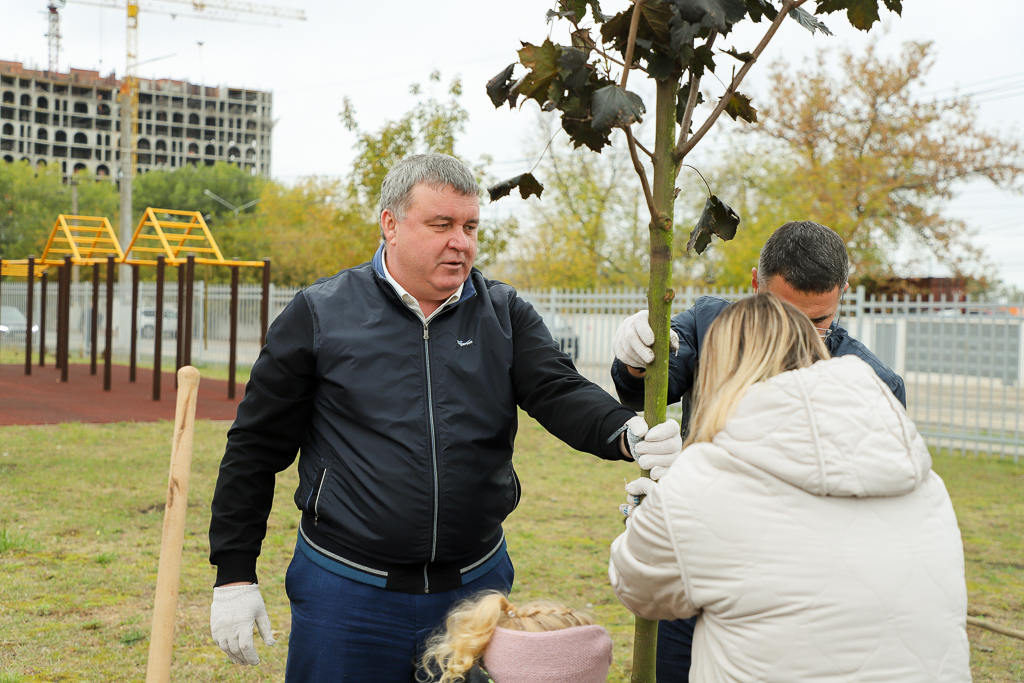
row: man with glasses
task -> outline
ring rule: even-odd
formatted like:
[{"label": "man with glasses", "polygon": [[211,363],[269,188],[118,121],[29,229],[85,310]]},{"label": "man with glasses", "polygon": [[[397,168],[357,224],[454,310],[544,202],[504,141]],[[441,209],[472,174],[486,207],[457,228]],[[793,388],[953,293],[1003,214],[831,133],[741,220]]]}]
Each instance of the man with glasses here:
[{"label": "man with glasses", "polygon": [[[844,241],[831,229],[810,221],[785,223],[771,235],[761,250],[758,267],[752,269],[751,285],[754,291],[771,293],[799,308],[811,319],[832,356],[855,355],[867,362],[902,404],[907,405],[903,379],[839,325],[839,308],[842,295],[848,287],[849,260]],[[712,322],[730,303],[720,297],[702,296],[689,309],[673,317],[671,325],[671,344],[673,351],[669,366],[668,403],[683,402],[682,425],[687,426],[689,419],[690,392],[694,384],[704,335]],[[620,401],[635,410],[643,410],[645,366],[652,361],[654,336],[648,320],[648,311],[642,310],[626,319],[613,337],[615,358],[611,373]],[[657,652],[657,683],[687,682],[695,618],[660,623]]]}]

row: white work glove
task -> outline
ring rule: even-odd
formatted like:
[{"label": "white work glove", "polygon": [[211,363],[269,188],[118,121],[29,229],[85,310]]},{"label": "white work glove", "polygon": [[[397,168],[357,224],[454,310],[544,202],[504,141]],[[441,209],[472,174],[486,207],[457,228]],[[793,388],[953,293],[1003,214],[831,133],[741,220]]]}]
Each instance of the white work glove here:
[{"label": "white work glove", "polygon": [[626,518],[625,523],[628,528],[632,513],[640,503],[643,496],[649,495],[656,488],[657,483],[651,479],[646,477],[641,477],[625,485],[625,489],[627,493],[626,498],[627,502],[619,506],[619,510]]},{"label": "white work glove", "polygon": [[[650,325],[647,310],[642,310],[626,318],[617,330],[613,337],[613,350],[617,359],[629,366],[640,369],[644,368],[653,361],[654,357],[652,346],[655,340],[653,331]],[[670,330],[670,347],[673,352],[679,349],[679,336],[674,330]]]},{"label": "white work glove", "polygon": [[635,416],[626,422],[626,441],[632,457],[643,470],[649,470],[651,479],[657,481],[663,476],[682,451],[683,443],[680,425],[675,419],[669,419],[649,429],[641,416]]},{"label": "white work glove", "polygon": [[239,586],[215,587],[211,611],[211,630],[214,641],[228,656],[236,664],[257,666],[260,662],[254,643],[252,626],[254,621],[265,644],[271,646],[277,643],[272,636],[270,621],[257,583]]}]

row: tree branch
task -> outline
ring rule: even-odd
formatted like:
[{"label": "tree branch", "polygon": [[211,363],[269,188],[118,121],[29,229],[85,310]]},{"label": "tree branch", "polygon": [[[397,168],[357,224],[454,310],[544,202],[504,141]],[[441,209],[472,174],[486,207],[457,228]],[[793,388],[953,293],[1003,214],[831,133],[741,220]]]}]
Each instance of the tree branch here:
[{"label": "tree branch", "polygon": [[632,62],[641,10],[645,0],[635,0],[632,13],[625,58],[624,69],[621,78],[620,87],[625,89]]},{"label": "tree branch", "polygon": [[[696,105],[696,100],[699,88],[700,78],[691,68],[688,100],[686,106],[677,145],[677,149],[686,142],[689,135],[689,131],[692,120],[692,115]],[[717,36],[717,31],[711,30],[705,47],[711,48]]]},{"label": "tree branch", "polygon": [[653,221],[660,213],[656,210],[653,197],[646,172],[639,158],[637,151],[637,144],[634,138],[630,127],[626,126],[624,129],[626,135],[631,158],[636,172],[639,177],[647,205]]},{"label": "tree branch", "polygon": [[764,50],[790,12],[804,4],[808,0],[787,0],[782,6],[775,20],[753,52],[750,60],[746,62],[733,79],[712,113],[697,132],[689,139],[676,146],[674,155],[677,162],[681,161],[704,136],[710,129],[725,109],[745,76]]}]

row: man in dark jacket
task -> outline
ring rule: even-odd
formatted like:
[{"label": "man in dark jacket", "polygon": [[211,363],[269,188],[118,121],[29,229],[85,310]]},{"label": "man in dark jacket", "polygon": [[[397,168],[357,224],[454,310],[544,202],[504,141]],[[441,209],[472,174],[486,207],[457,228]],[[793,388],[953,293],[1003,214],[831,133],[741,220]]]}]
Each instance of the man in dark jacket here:
[{"label": "man in dark jacket", "polygon": [[478,187],[469,169],[451,156],[432,154],[411,157],[392,167],[382,186],[380,223],[384,244],[371,261],[321,280],[297,295],[271,327],[232,426],[214,494],[210,532],[211,562],[218,567],[210,622],[214,639],[236,663],[259,664],[251,630],[255,621],[266,644],[274,643],[257,581],[256,565],[273,500],[275,477],[298,457],[299,485],[293,500],[302,513],[294,555],[285,580],[292,613],[286,681],[411,682],[416,653],[453,603],[486,588],[509,592],[514,578],[501,525],[519,502],[520,486],[511,462],[519,406],[570,446],[610,460],[669,461],[682,449],[678,424],[665,423],[650,430],[634,412],[577,373],[569,357],[560,351],[536,311],[507,285],[486,279],[473,266],[479,217]]},{"label": "man in dark jacket", "polygon": [[[855,355],[866,361],[905,407],[906,401],[903,379],[839,325],[838,313],[841,297],[848,287],[849,258],[842,238],[829,228],[809,221],[787,223],[775,231],[762,248],[758,267],[752,269],[751,285],[754,291],[769,292],[794,305],[808,315],[832,356]],[[674,352],[670,358],[668,404],[683,400],[683,425],[689,422],[690,393],[695,381],[702,342],[708,327],[729,302],[719,297],[699,297],[691,308],[675,316],[671,325],[671,345]],[[616,358],[611,369],[612,377],[622,403],[637,410],[643,410],[645,365],[653,360],[652,344],[655,339],[644,310],[626,319],[614,336],[613,345]],[[660,622],[657,649],[657,683],[675,683],[688,681],[693,630],[696,623],[695,619]]]}]

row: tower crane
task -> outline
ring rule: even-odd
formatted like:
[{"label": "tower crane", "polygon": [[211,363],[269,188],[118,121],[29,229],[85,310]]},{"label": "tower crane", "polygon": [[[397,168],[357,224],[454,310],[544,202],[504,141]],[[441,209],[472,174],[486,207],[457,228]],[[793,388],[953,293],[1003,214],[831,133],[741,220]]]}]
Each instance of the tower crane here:
[{"label": "tower crane", "polygon": [[[305,11],[234,0],[50,0],[50,6],[63,6],[65,2],[122,10],[126,11],[127,27],[126,68],[118,99],[121,122],[120,149],[120,239],[127,245],[133,231],[132,194],[132,182],[137,162],[137,137],[139,125],[138,100],[138,55],[139,51],[138,22],[140,11],[178,16],[183,13],[173,5],[186,5],[193,11],[186,15],[192,18],[225,21],[242,21],[235,15],[242,14],[305,21]],[[51,50],[50,54],[51,70],[56,69],[54,40],[59,41],[59,32],[54,28],[58,22],[56,9],[51,9],[50,30],[57,38],[50,37]]]},{"label": "tower crane", "polygon": [[47,7],[48,13],[48,31],[46,35],[48,40],[48,52],[49,62],[48,66],[50,73],[54,73],[58,71],[60,40],[61,37],[59,27],[60,21],[59,10],[65,6],[67,0],[49,0]]}]

